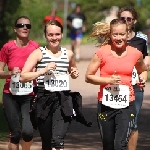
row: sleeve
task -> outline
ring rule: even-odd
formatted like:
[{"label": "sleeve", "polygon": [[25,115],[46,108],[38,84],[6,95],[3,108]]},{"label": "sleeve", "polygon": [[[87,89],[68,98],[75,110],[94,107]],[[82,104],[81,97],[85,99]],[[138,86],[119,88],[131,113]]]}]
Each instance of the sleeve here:
[{"label": "sleeve", "polygon": [[96,54],[101,61],[102,62],[103,62],[102,51],[103,51],[101,47],[100,49],[96,50],[95,54]]},{"label": "sleeve", "polygon": [[72,19],[71,15],[68,15],[67,17],[67,21],[72,21]]},{"label": "sleeve", "polygon": [[145,46],[144,51],[145,52],[143,56],[144,57],[149,55],[148,42],[148,38],[147,35],[145,40],[146,42]]},{"label": "sleeve", "polygon": [[0,52],[0,61],[6,63],[7,63],[8,59],[8,48],[6,44],[2,47],[2,48]]}]

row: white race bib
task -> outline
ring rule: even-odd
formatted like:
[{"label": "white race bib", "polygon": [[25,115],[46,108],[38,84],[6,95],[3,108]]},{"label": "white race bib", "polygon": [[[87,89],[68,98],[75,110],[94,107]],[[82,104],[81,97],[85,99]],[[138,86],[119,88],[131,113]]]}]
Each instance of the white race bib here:
[{"label": "white race bib", "polygon": [[12,94],[15,95],[27,95],[33,92],[33,81],[28,82],[24,83],[19,82],[20,74],[15,75],[11,76],[10,85],[9,89]]},{"label": "white race bib", "polygon": [[45,74],[44,81],[44,85],[46,90],[48,90],[52,92],[57,91],[62,91],[69,90],[69,76],[68,74],[64,74],[57,72],[53,72],[51,71],[47,74]]},{"label": "white race bib", "polygon": [[109,85],[111,86],[107,86],[103,88],[103,92],[102,103],[103,105],[108,106],[115,109],[127,108],[125,107],[129,106],[129,87],[125,85]]},{"label": "white race bib", "polygon": [[132,72],[132,85],[135,85],[139,79],[139,77],[136,69],[135,66]]},{"label": "white race bib", "polygon": [[76,18],[72,20],[72,26],[76,29],[78,29],[82,27],[83,23],[82,19],[78,18]]}]

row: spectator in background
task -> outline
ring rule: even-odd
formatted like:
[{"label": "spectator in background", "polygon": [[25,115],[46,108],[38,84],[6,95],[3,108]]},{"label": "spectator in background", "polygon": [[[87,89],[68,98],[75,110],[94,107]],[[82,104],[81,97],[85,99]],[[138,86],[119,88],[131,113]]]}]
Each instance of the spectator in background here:
[{"label": "spectator in background", "polygon": [[48,21],[53,20],[57,20],[60,24],[61,22],[62,27],[63,25],[63,21],[60,17],[56,15],[56,9],[52,9],[50,12],[50,15],[45,16],[43,20],[43,27]]},{"label": "spectator in background", "polygon": [[83,35],[83,31],[84,33],[86,29],[85,24],[86,18],[84,14],[84,13],[81,12],[81,5],[77,4],[74,12],[69,15],[68,14],[67,20],[67,24],[70,31],[69,36],[71,40],[71,48],[72,50],[75,54],[76,61],[79,61],[80,59],[80,47]]}]

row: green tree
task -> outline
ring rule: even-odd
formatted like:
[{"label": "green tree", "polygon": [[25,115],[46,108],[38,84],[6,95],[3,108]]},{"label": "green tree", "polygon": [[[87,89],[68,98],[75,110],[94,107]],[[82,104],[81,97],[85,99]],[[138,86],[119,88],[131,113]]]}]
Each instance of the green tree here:
[{"label": "green tree", "polygon": [[20,0],[0,0],[0,47],[1,49],[2,45],[10,39],[11,36],[12,38],[13,29],[13,25],[16,18],[16,16],[17,10],[20,4]]}]

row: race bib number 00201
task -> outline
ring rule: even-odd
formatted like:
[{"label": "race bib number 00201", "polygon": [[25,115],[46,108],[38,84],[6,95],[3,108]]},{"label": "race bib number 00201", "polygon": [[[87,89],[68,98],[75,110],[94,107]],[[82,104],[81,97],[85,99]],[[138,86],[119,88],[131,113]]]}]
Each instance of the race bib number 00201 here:
[{"label": "race bib number 00201", "polygon": [[28,82],[24,83],[19,82],[19,80],[20,74],[16,74],[18,75],[13,75],[11,78],[10,85],[9,89],[12,94],[15,95],[27,95],[33,92],[33,81]]},{"label": "race bib number 00201", "polygon": [[104,87],[103,90],[102,104],[106,106],[108,106],[115,109],[127,108],[125,107],[129,106],[129,87],[125,85],[109,85],[111,86]]},{"label": "race bib number 00201", "polygon": [[54,91],[62,91],[69,90],[69,75],[67,74],[63,74],[55,72],[49,72],[49,73],[45,75],[44,80],[45,89],[53,92]]}]

